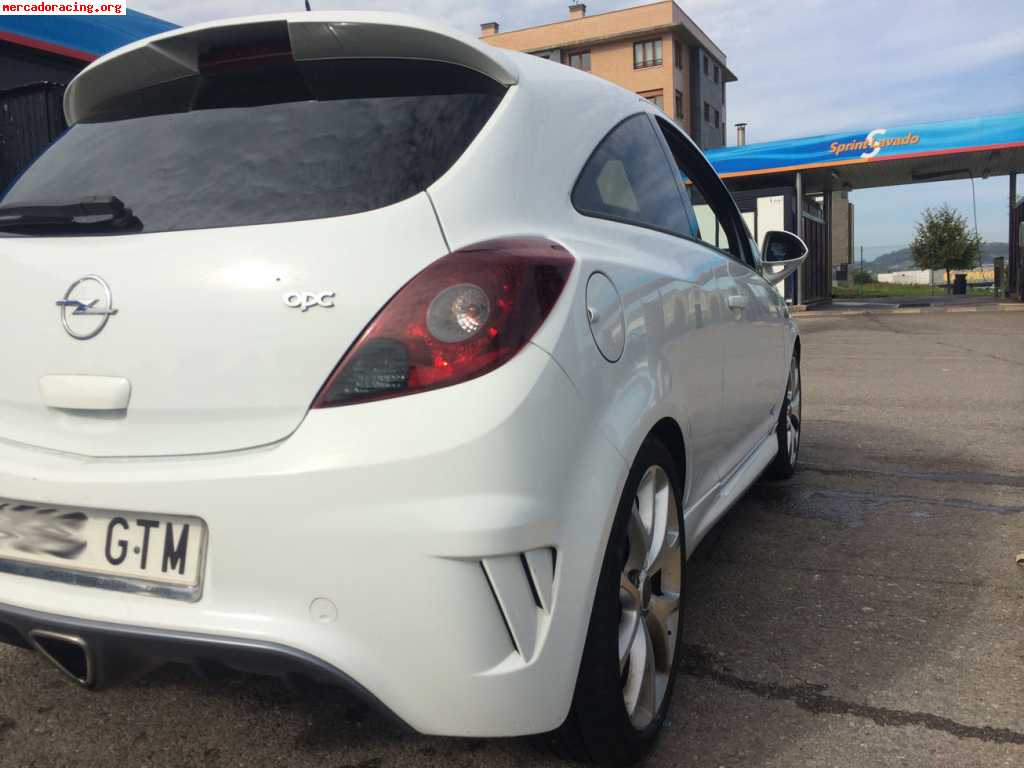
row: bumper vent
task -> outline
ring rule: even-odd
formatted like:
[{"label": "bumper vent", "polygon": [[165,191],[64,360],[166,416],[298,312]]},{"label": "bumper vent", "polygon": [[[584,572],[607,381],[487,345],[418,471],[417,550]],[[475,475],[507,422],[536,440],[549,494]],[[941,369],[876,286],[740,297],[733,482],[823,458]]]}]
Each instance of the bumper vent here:
[{"label": "bumper vent", "polygon": [[520,553],[485,558],[481,560],[481,565],[509,634],[514,648],[524,661],[532,660],[540,646],[553,608],[556,561],[556,551],[552,548],[542,548]]}]

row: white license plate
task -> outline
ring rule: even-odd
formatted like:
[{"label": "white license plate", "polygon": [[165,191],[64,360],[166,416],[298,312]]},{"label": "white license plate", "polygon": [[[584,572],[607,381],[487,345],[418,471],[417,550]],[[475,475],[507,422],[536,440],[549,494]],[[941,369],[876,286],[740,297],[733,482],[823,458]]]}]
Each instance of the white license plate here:
[{"label": "white license plate", "polygon": [[186,592],[191,600],[197,598],[203,570],[206,527],[202,520],[193,517],[141,514],[45,505],[0,499],[0,570],[75,582],[74,574],[92,575],[100,578],[76,580],[80,583],[129,591],[149,591],[161,595],[159,590],[133,588],[133,584],[163,585]]}]

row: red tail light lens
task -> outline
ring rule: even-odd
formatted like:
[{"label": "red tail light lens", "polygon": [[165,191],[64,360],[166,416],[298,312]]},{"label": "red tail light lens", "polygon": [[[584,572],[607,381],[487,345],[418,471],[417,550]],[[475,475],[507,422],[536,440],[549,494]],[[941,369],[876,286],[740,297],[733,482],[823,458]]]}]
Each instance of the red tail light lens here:
[{"label": "red tail light lens", "polygon": [[290,43],[286,37],[282,39],[270,39],[243,46],[224,46],[201,53],[199,57],[199,67],[201,72],[207,75],[242,70],[254,70],[280,64],[294,64]]},{"label": "red tail light lens", "polygon": [[405,395],[459,383],[485,374],[510,360],[533,336],[556,303],[574,266],[574,258],[562,247],[541,237],[492,240],[457,251],[434,262],[405,285],[387,304],[342,359],[314,401],[314,408],[337,406]]}]

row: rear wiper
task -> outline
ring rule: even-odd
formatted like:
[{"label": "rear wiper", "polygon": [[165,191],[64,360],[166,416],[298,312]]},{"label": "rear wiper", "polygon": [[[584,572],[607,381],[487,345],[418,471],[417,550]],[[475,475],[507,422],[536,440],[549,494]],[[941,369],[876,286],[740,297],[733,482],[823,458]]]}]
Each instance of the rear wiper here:
[{"label": "rear wiper", "polygon": [[103,226],[131,229],[141,229],[141,223],[131,210],[121,200],[114,196],[97,196],[84,198],[80,201],[63,203],[19,203],[0,206],[0,229],[31,229],[45,227],[69,228]]}]

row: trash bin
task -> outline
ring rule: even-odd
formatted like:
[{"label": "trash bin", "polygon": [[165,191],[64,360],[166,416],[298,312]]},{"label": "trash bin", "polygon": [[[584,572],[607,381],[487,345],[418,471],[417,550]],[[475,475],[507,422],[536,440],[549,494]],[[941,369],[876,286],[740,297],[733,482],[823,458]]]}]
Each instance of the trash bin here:
[{"label": "trash bin", "polygon": [[967,295],[967,275],[962,273],[954,275],[953,294],[956,295]]}]

